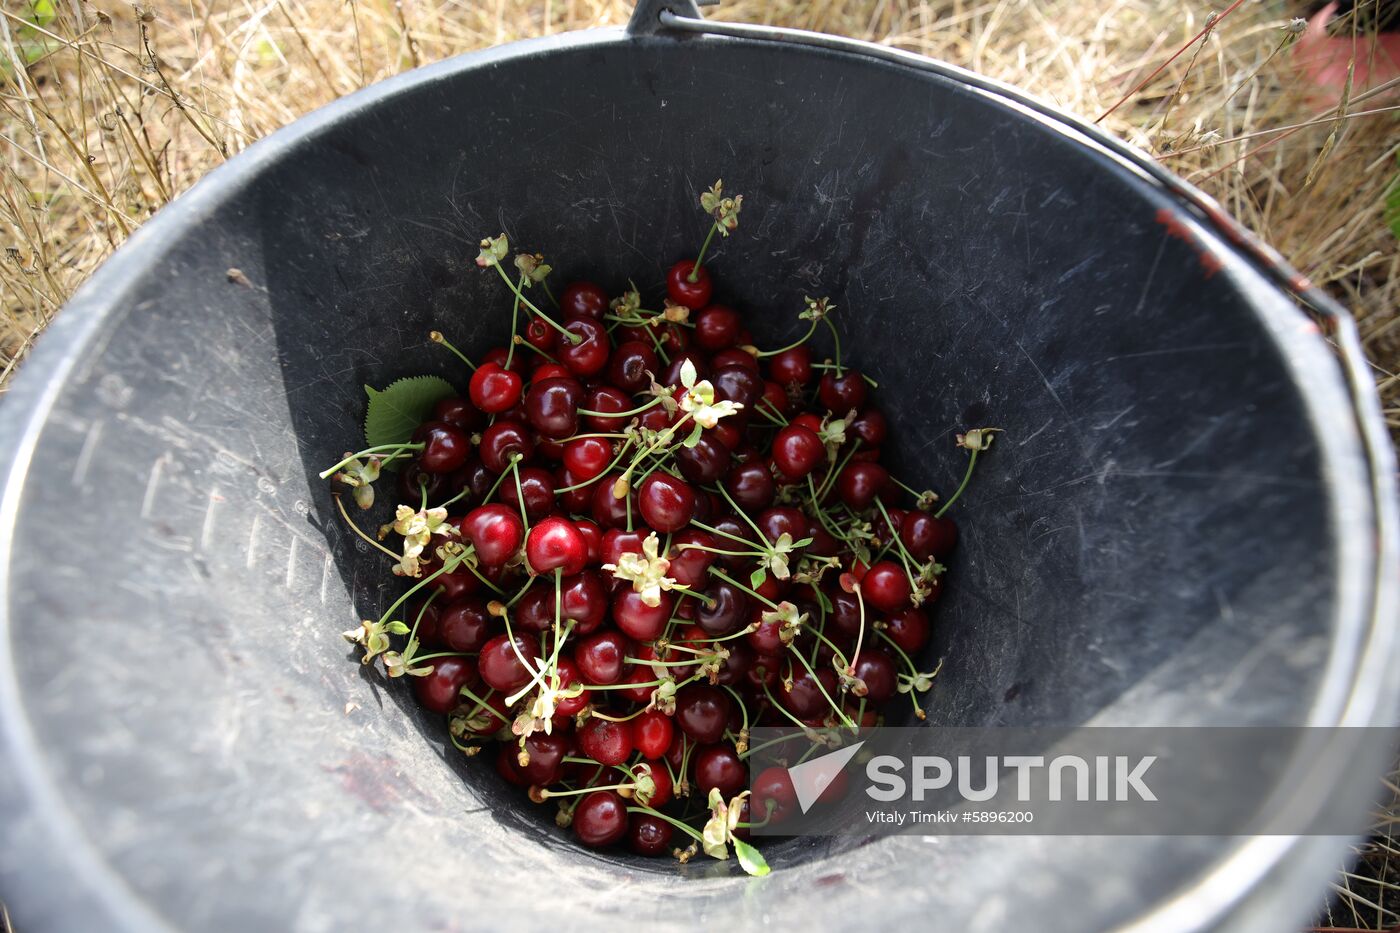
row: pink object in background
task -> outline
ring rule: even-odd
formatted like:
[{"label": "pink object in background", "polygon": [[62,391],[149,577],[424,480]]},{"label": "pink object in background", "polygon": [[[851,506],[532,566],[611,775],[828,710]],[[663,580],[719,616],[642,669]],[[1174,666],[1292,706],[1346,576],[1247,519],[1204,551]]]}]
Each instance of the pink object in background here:
[{"label": "pink object in background", "polygon": [[[1338,4],[1334,2],[1325,6],[1309,19],[1307,29],[1293,46],[1293,57],[1300,73],[1315,85],[1313,96],[1332,104],[1339,103],[1345,84],[1349,65],[1354,56],[1355,62],[1352,85],[1352,97],[1400,76],[1400,32],[1329,36],[1326,27],[1336,13]],[[1388,98],[1400,96],[1400,87],[1383,95]]]}]

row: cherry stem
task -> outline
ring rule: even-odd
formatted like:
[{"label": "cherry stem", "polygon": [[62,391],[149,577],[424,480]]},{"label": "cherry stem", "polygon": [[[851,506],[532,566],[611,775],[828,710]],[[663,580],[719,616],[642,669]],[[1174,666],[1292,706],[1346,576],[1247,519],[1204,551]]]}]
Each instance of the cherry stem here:
[{"label": "cherry stem", "polygon": [[369,544],[391,557],[397,562],[401,556],[367,535],[351,518],[345,509],[340,495],[334,495],[333,497],[340,512],[345,521],[359,537]]},{"label": "cherry stem", "polygon": [[910,564],[917,565],[912,555],[908,552],[881,499],[878,495],[875,502],[882,516],[884,517],[891,541],[897,546],[900,553],[902,563],[912,590],[918,592],[918,586]]},{"label": "cherry stem", "polygon": [[773,738],[756,746],[753,746],[740,756],[742,759],[746,759],[760,751],[778,744],[789,741],[796,738],[806,738],[806,732],[801,732],[797,733],[791,733]]},{"label": "cherry stem", "polygon": [[828,693],[813,669],[799,651],[793,650],[792,653],[807,671],[823,696],[842,721],[854,731],[858,731],[855,724],[838,704],[832,698]]},{"label": "cherry stem", "polygon": [[967,487],[972,476],[979,452],[977,449],[971,449],[968,465],[961,483],[953,495],[935,514],[934,518],[941,518],[959,498]]},{"label": "cherry stem", "polygon": [[512,338],[512,344],[524,346],[554,363],[558,364],[558,360],[546,351],[536,346],[524,338],[517,335]]},{"label": "cherry stem", "polygon": [[[850,449],[839,463],[835,464],[824,479],[816,497],[818,502],[827,495],[840,473],[849,462],[856,451],[855,444]],[[814,502],[814,506],[818,503]]]},{"label": "cherry stem", "polygon": [[556,322],[528,299],[509,277],[498,261],[491,263],[505,283],[520,302],[575,345],[582,342],[582,336],[570,332]]},{"label": "cherry stem", "polygon": [[512,312],[511,339],[504,366],[504,370],[510,370],[516,343],[519,339],[518,334],[518,315],[522,293],[521,289],[526,278],[523,272],[514,290],[517,299],[512,302]]},{"label": "cherry stem", "polygon": [[379,620],[381,625],[386,622],[393,613],[414,593],[445,572],[449,572],[465,559],[465,554],[451,557],[441,567],[406,591],[386,610]]},{"label": "cherry stem", "polygon": [[550,287],[546,279],[541,279],[540,283],[547,297],[553,306],[557,309],[559,308],[559,304]]},{"label": "cherry stem", "polygon": [[425,442],[412,443],[388,444],[370,447],[347,456],[330,468],[318,474],[321,479],[326,479],[348,465],[353,461],[363,456],[367,456],[380,451],[393,450],[395,454],[407,451],[419,451],[424,448]]},{"label": "cherry stem", "polygon": [[734,699],[741,710],[742,717],[741,734],[746,737],[749,730],[749,717],[747,707],[738,693],[731,687],[727,685],[721,685]]},{"label": "cherry stem", "polygon": [[[828,363],[814,363],[811,368],[819,370],[836,370],[839,376],[842,371],[842,367],[836,364]],[[862,378],[873,388],[879,388],[879,384],[871,376],[862,373]]]},{"label": "cherry stem", "polygon": [[829,316],[823,315],[822,320],[827,323],[828,327],[832,334],[834,342],[835,354],[835,368],[838,378],[843,374],[841,345],[839,333]]},{"label": "cherry stem", "polygon": [[530,525],[526,509],[522,485],[519,476],[519,463],[522,457],[518,454],[512,457],[510,468],[513,475],[516,490],[519,509],[527,537],[531,526]]},{"label": "cherry stem", "polygon": [[760,601],[771,608],[776,610],[779,606],[760,594],[755,590],[743,584],[726,574],[717,567],[712,565],[708,568],[708,572],[737,587]]},{"label": "cherry stem", "polygon": [[761,546],[740,537],[707,525],[696,520],[692,520],[691,524],[702,529],[755,549],[755,553],[763,553]]},{"label": "cherry stem", "polygon": [[644,805],[629,806],[625,809],[630,813],[638,813],[650,815],[657,817],[684,831],[697,841],[703,841],[702,835],[693,828],[681,821],[666,814]]},{"label": "cherry stem", "polygon": [[910,495],[915,498],[916,502],[921,500],[931,493],[931,489],[922,492],[915,490],[900,480],[892,474],[889,475],[890,480]]},{"label": "cherry stem", "polygon": [[551,791],[545,788],[540,789],[539,796],[544,799],[569,796],[576,796],[591,793],[595,791],[622,790],[636,790],[636,783],[624,783],[620,784],[601,786],[591,786],[572,790],[558,791]]},{"label": "cherry stem", "polygon": [[773,543],[768,540],[762,531],[744,509],[739,506],[730,495],[723,482],[715,484],[725,500],[744,520],[755,531],[761,544],[759,548],[768,552],[773,551]]},{"label": "cherry stem", "polygon": [[579,408],[576,413],[586,416],[624,418],[640,414],[656,406],[671,396],[658,396],[646,404],[628,411],[618,412],[607,412],[590,410]]},{"label": "cherry stem", "polygon": [[760,351],[755,355],[759,358],[765,358],[778,355],[785,352],[798,348],[809,340],[815,332],[819,322],[819,319],[814,319],[811,324],[806,334],[794,342],[788,345],[778,349],[766,351]]},{"label": "cherry stem", "polygon": [[[508,470],[499,474],[491,487],[483,498],[483,504],[489,503],[501,484],[509,473],[509,467]],[[516,453],[512,455],[510,467],[514,467],[518,460],[522,458],[522,454]]]},{"label": "cherry stem", "polygon": [[647,711],[644,706],[627,715],[620,717],[616,717],[594,710],[590,710],[589,716],[611,722],[619,723],[629,721]]},{"label": "cherry stem", "polygon": [[618,465],[625,456],[629,445],[624,444],[612,461],[600,472],[592,478],[576,484],[553,490],[557,495],[591,486],[609,474],[614,467]]},{"label": "cherry stem", "polygon": [[[773,424],[786,427],[790,423],[765,396],[755,406],[755,410],[762,414]],[[767,411],[763,410],[766,405]]]},{"label": "cherry stem", "polygon": [[763,691],[771,703],[772,707],[776,709],[805,733],[810,728],[784,707],[774,698],[766,682],[762,684]]},{"label": "cherry stem", "polygon": [[429,336],[431,341],[440,344],[455,355],[474,372],[478,367],[464,354],[449,341],[445,337],[440,331],[431,331]]},{"label": "cherry stem", "polygon": [[687,277],[688,282],[693,283],[697,282],[699,273],[701,269],[703,260],[707,251],[716,232],[720,226],[717,220],[712,223],[710,229],[694,262],[691,271]]}]

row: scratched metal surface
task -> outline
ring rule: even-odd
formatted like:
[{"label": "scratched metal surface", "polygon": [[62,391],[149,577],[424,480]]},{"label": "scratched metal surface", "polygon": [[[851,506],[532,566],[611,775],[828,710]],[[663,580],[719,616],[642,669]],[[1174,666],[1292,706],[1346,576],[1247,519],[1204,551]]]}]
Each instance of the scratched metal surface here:
[{"label": "scratched metal surface", "polygon": [[[0,427],[17,452],[4,492],[6,629],[0,671],[7,767],[0,769],[0,889],[22,929],[432,929],[802,924],[851,928],[937,917],[958,928],[992,931],[1032,912],[1046,931],[1112,926],[1184,888],[1229,847],[1228,840],[896,838],[834,854],[818,841],[779,846],[772,878],[750,881],[715,863],[676,866],[585,854],[516,806],[482,764],[444,753],[443,729],[352,663],[337,633],[395,594],[382,565],[338,528],[326,490],[313,476],[355,437],[366,384],[424,371],[461,376],[423,337],[434,326],[474,351],[503,336],[501,287],[470,263],[478,238],[505,229],[562,271],[657,290],[664,267],[704,233],[692,197],[718,173],[746,198],[743,230],[715,256],[721,295],[753,312],[761,339],[786,336],[802,293],[831,295],[842,308],[849,355],[878,378],[903,472],[946,490],[962,466],[952,433],[982,423],[1007,430],[961,510],[964,536],[937,619],[935,652],[947,658],[933,699],[938,722],[1292,723],[1337,705],[1323,676],[1354,661],[1367,554],[1364,476],[1354,433],[1336,366],[1303,318],[1259,276],[1115,161],[984,94],[886,63],[723,39],[630,39],[604,31],[470,56],[383,83],[252,148],[142,230],[54,325],[0,413]],[[1288,879],[1269,892],[1281,913],[1317,893]]]}]

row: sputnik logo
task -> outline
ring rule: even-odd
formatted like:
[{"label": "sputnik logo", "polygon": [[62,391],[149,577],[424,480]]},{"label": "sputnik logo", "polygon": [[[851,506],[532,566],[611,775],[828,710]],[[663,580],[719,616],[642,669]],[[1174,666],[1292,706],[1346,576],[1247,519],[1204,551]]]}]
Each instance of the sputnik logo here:
[{"label": "sputnik logo", "polygon": [[792,767],[788,770],[801,810],[804,816],[865,742],[862,741]]}]

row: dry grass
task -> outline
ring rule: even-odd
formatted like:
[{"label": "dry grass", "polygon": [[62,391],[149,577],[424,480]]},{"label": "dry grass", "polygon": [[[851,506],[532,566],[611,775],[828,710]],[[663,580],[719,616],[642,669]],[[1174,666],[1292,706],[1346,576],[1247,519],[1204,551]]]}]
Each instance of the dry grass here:
[{"label": "dry grass", "polygon": [[[619,0],[176,0],[145,7],[74,0],[4,0],[0,5],[0,137],[4,143],[0,187],[0,232],[6,252],[0,263],[0,387],[68,296],[130,231],[214,166],[263,135],[329,100],[421,63],[526,36],[625,22],[632,4]],[[1137,89],[1104,123],[1198,184],[1353,309],[1374,362],[1392,426],[1400,426],[1400,248],[1384,217],[1385,192],[1396,180],[1400,96],[1353,91],[1343,120],[1298,77],[1287,24],[1302,11],[1278,0],[1234,4],[1206,35],[1154,76],[1156,68],[1207,26],[1212,7],[1198,2],[1035,0],[727,0],[714,16],[853,35],[947,59],[1028,89],[1069,110],[1094,119]],[[1342,874],[1324,925],[1376,930],[1400,922],[1395,838],[1382,834],[1367,848],[1357,873]],[[35,2],[54,17],[39,29],[30,24]]]}]

